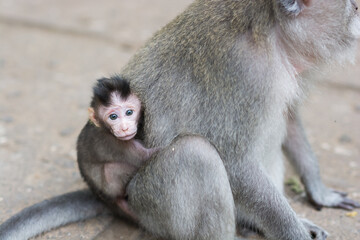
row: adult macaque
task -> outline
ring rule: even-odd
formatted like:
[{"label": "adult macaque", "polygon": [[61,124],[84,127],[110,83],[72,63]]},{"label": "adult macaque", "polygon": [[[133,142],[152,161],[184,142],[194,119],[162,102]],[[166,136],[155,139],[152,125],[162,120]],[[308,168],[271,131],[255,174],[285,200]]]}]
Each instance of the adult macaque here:
[{"label": "adult macaque", "polygon": [[77,156],[80,171],[84,179],[94,192],[98,193],[103,198],[109,199],[109,201],[116,201],[116,204],[128,215],[135,219],[129,210],[125,197],[125,188],[131,178],[142,164],[146,160],[157,150],[153,149],[146,149],[138,139],[134,139],[138,131],[138,126],[141,115],[141,102],[131,91],[129,84],[126,80],[118,76],[108,78],[99,79],[93,89],[93,96],[91,104],[89,108],[89,121],[80,133],[77,143]]},{"label": "adult macaque", "polygon": [[[360,33],[360,21],[355,0],[197,0],[183,13],[157,33],[135,56],[123,70],[122,75],[131,82],[132,90],[146,106],[144,113],[144,146],[152,147],[167,146],[143,164],[126,188],[129,206],[139,221],[140,225],[156,237],[167,239],[218,239],[234,239],[236,226],[248,226],[259,231],[269,240],[295,240],[326,239],[327,233],[309,221],[299,218],[291,208],[283,194],[283,173],[282,146],[300,175],[309,198],[318,207],[338,207],[348,209],[359,208],[359,204],[324,186],[320,179],[317,160],[312,152],[300,123],[297,109],[309,87],[307,76],[321,65],[352,60],[355,54],[356,41]],[[181,133],[197,134],[188,136]]]}]

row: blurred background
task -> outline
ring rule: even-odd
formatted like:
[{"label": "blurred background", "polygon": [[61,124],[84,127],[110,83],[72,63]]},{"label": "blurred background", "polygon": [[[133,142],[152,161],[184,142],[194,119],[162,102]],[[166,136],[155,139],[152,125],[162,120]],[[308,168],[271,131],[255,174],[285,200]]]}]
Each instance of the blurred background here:
[{"label": "blurred background", "polygon": [[[108,0],[101,1],[90,0],[0,0],[0,223],[23,208],[50,197],[86,187],[79,174],[76,162],[75,142],[78,134],[87,120],[87,109],[91,95],[91,88],[96,79],[119,72],[129,59],[144,43],[151,35],[184,10],[191,0]],[[357,64],[334,70],[325,75],[302,109],[304,122],[310,142],[319,158],[323,179],[328,186],[348,193],[351,198],[360,201],[360,51],[358,51]],[[287,175],[286,179],[295,182],[286,188],[290,203],[299,215],[310,219],[328,231],[332,235],[327,239],[334,240],[360,239],[360,214],[334,209],[324,209],[320,212],[316,211],[306,202],[301,186],[297,186],[296,179],[291,171]],[[35,239],[93,239],[96,235],[98,239],[136,239],[141,233],[137,228],[108,216],[105,216],[75,224],[50,232]]]}]

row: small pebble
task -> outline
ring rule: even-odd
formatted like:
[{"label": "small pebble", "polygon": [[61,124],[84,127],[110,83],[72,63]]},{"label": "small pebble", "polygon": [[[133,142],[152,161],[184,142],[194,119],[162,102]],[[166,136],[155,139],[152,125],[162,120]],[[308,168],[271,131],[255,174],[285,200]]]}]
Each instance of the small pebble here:
[{"label": "small pebble", "polygon": [[53,60],[51,60],[47,63],[47,67],[51,69],[54,69],[58,64],[59,63]]},{"label": "small pebble", "polygon": [[40,134],[38,133],[43,133],[45,130],[43,127],[39,126],[38,126],[33,129],[34,133]]},{"label": "small pebble", "polygon": [[7,62],[3,59],[0,59],[0,68],[4,67],[6,63]]},{"label": "small pebble", "polygon": [[359,113],[360,113],[360,105],[356,105],[355,107],[355,111]]},{"label": "small pebble", "polygon": [[328,143],[324,142],[325,143],[321,143],[321,148],[325,150],[330,150],[331,148],[331,147]]},{"label": "small pebble", "polygon": [[58,149],[58,147],[54,145],[53,144],[50,148],[51,153],[52,152],[56,152]]},{"label": "small pebble", "polygon": [[8,139],[5,137],[0,137],[0,145],[4,144],[8,142]]},{"label": "small pebble", "polygon": [[54,161],[62,167],[65,168],[72,169],[74,166],[74,161],[68,157],[64,156],[60,156],[56,158],[54,158],[56,159],[52,161],[54,162]]},{"label": "small pebble", "polygon": [[348,135],[344,134],[339,138],[339,142],[344,143],[351,143],[352,141],[352,140]]},{"label": "small pebble", "polygon": [[0,120],[3,122],[8,123],[12,123],[14,121],[13,117],[9,116],[3,116],[5,117],[1,117]]},{"label": "small pebble", "polygon": [[6,134],[6,130],[5,127],[0,124],[0,136],[4,136]]},{"label": "small pebble", "polygon": [[335,146],[334,152],[339,155],[346,156],[351,156],[353,155],[351,151],[339,146],[337,146],[336,148]]},{"label": "small pebble", "polygon": [[71,127],[67,127],[69,128],[66,128],[60,131],[59,133],[62,137],[66,137],[72,135],[70,134],[74,133],[75,129]]},{"label": "small pebble", "polygon": [[88,102],[84,103],[81,103],[76,106],[80,109],[87,109],[89,106]]},{"label": "small pebble", "polygon": [[350,195],[352,195],[352,197],[356,198],[360,197],[360,192],[354,192]]},{"label": "small pebble", "polygon": [[349,165],[351,168],[355,168],[359,166],[358,165],[357,162],[353,161],[352,160],[349,164]]},{"label": "small pebble", "polygon": [[21,96],[22,94],[22,92],[20,91],[14,91],[8,94],[7,95],[8,98],[17,98]]},{"label": "small pebble", "polygon": [[68,155],[69,158],[73,160],[76,160],[77,158],[77,154],[76,150],[71,150]]}]

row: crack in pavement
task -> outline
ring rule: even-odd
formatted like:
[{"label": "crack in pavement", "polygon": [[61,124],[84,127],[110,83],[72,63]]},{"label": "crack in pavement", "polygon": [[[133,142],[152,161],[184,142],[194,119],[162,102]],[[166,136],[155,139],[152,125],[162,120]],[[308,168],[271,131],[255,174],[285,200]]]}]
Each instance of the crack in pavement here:
[{"label": "crack in pavement", "polygon": [[35,21],[27,19],[23,19],[15,17],[3,16],[0,15],[0,24],[3,24],[15,27],[19,27],[39,30],[47,32],[51,32],[60,34],[73,36],[93,39],[94,40],[101,41],[115,46],[120,48],[124,50],[135,49],[131,44],[119,42],[117,39],[111,37],[97,32],[85,30],[81,30],[73,28],[64,27],[48,23]]}]

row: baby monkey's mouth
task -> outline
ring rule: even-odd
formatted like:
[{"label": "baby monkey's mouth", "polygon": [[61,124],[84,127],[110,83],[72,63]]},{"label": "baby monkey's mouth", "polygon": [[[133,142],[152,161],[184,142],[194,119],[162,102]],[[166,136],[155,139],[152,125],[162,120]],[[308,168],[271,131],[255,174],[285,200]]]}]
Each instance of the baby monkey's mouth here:
[{"label": "baby monkey's mouth", "polygon": [[116,137],[120,140],[129,140],[135,137],[135,136],[137,132],[136,132],[123,136],[118,136]]}]

